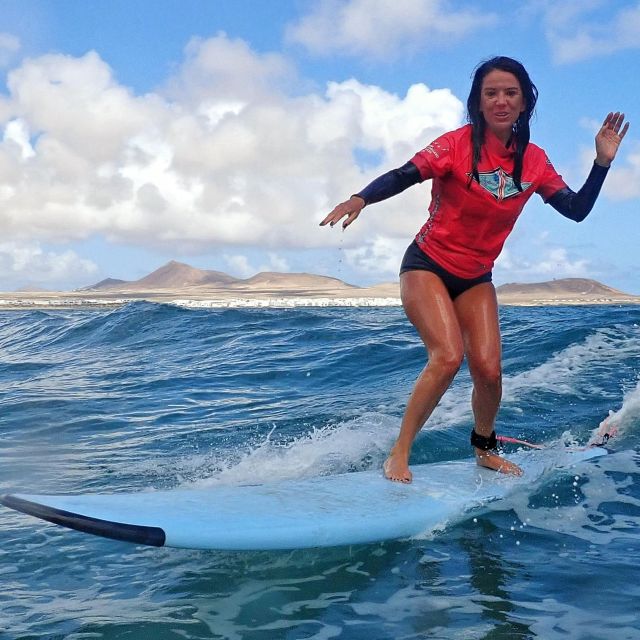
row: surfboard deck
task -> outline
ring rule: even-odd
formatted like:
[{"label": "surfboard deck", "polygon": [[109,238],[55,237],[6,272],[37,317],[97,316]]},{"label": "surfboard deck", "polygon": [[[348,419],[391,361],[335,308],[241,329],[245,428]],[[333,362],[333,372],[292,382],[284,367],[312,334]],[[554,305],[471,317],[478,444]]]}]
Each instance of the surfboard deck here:
[{"label": "surfboard deck", "polygon": [[239,550],[275,550],[360,544],[414,537],[459,520],[473,508],[504,497],[518,488],[536,481],[546,474],[606,454],[604,448],[566,449],[561,447],[539,451],[521,451],[507,457],[525,470],[522,477],[508,476],[478,467],[474,459],[411,466],[414,481],[410,484],[390,482],[377,470],[277,482],[266,484],[108,494],[62,495],[13,494],[0,497],[0,502],[10,508],[75,530],[138,544],[198,549]]}]

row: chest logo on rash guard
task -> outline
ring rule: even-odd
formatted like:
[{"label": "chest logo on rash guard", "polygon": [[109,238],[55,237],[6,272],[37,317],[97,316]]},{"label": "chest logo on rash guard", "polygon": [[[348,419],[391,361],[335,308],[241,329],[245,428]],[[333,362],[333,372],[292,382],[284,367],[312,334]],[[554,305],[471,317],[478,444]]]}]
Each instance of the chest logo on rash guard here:
[{"label": "chest logo on rash guard", "polygon": [[[509,174],[500,167],[490,172],[479,172],[479,185],[488,191],[499,201],[515,196],[521,193],[517,188],[511,175]],[[526,191],[532,184],[531,182],[521,182],[523,191]]]}]

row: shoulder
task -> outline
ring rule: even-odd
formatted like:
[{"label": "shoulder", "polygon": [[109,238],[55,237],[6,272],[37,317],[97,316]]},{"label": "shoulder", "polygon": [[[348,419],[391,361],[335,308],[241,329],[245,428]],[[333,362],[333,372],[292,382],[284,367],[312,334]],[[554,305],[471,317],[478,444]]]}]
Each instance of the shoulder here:
[{"label": "shoulder", "polygon": [[534,143],[530,142],[527,146],[526,153],[531,159],[538,160],[542,160],[547,161],[547,155],[545,151],[540,147]]},{"label": "shoulder", "polygon": [[438,157],[443,154],[449,153],[461,146],[468,143],[471,139],[471,125],[466,125],[458,129],[446,132],[428,144],[422,151],[434,155]]},{"label": "shoulder", "polygon": [[457,146],[457,145],[469,142],[471,139],[472,126],[468,124],[457,129],[447,132],[441,136],[436,140],[447,140],[451,144]]},{"label": "shoulder", "polygon": [[461,127],[450,132],[450,134],[458,139],[462,139],[467,138],[471,136],[472,128],[472,124],[466,124]]},{"label": "shoulder", "polygon": [[533,180],[538,182],[538,186],[534,188],[546,201],[557,191],[567,186],[562,177],[556,170],[546,153],[543,149],[535,144],[530,142],[525,153],[525,158],[527,170],[527,175],[531,176]]}]

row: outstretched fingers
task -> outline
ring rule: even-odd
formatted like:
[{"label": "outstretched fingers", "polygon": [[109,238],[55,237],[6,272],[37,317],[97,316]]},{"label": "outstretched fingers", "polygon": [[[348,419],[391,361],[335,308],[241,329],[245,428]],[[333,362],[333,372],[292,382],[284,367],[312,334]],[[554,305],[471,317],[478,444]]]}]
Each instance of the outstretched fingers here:
[{"label": "outstretched fingers", "polygon": [[350,225],[355,220],[360,213],[350,209],[342,204],[336,207],[320,224],[320,226],[324,226],[328,224],[332,227],[341,220],[345,218],[344,222],[342,224],[343,229]]},{"label": "outstretched fingers", "polygon": [[625,136],[629,128],[629,122],[624,123],[625,118],[625,114],[621,112],[610,112],[605,118],[602,126],[602,130],[610,130],[619,136],[620,140]]},{"label": "outstretched fingers", "polygon": [[626,122],[622,130],[619,134],[620,140],[622,140],[626,134],[629,128],[629,122]]},{"label": "outstretched fingers", "polygon": [[345,218],[344,222],[342,224],[343,229],[344,229],[357,219],[364,205],[364,200],[358,196],[354,196],[349,200],[338,205],[320,222],[320,226],[324,226],[328,224],[332,227],[341,220]]},{"label": "outstretched fingers", "polygon": [[320,222],[320,226],[324,226],[328,224],[332,227],[342,218],[346,215],[348,215],[348,213],[341,210],[342,205],[338,205]]},{"label": "outstretched fingers", "polygon": [[602,166],[608,167],[615,158],[617,154],[619,147],[629,128],[629,122],[625,122],[625,114],[620,112],[610,112],[605,118],[603,123],[595,138],[596,148],[596,162]]},{"label": "outstretched fingers", "polygon": [[344,221],[342,225],[343,229],[344,229],[348,226],[353,222],[354,222],[359,215],[360,211],[351,211],[347,213],[347,217]]}]

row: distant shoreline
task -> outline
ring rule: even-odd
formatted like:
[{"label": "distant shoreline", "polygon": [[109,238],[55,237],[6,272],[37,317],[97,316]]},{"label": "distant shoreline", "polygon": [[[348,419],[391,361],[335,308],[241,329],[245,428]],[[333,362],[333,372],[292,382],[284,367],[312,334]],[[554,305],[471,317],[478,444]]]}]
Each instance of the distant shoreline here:
[{"label": "distant shoreline", "polygon": [[[141,293],[143,292],[94,295],[88,296],[86,292],[74,292],[0,293],[0,310],[116,308],[133,302],[145,302],[169,304],[184,308],[200,309],[211,308],[277,308],[348,307],[390,307],[401,306],[400,296],[386,295],[366,295],[366,290],[359,291],[357,296],[323,292],[306,292],[293,295],[259,292],[242,295],[217,292],[207,295],[203,293],[196,295],[174,290],[170,291]],[[640,305],[640,296],[622,295],[618,296],[582,295],[560,293],[549,296],[514,294],[497,295],[500,306],[538,307],[604,305]]]},{"label": "distant shoreline", "polygon": [[[108,278],[90,286],[70,291],[22,290],[0,294],[0,309],[50,309],[114,307],[136,301],[144,301],[170,304],[190,308],[269,308],[322,307],[392,307],[401,305],[399,280],[363,287],[352,285],[333,277],[307,273],[261,272],[247,279],[239,279],[223,272],[198,269],[183,263],[171,261],[136,281],[119,280]],[[562,278],[538,283],[510,283],[498,286],[496,290],[499,304],[503,306],[532,306],[640,304],[640,296],[631,295],[591,279],[579,278]]]}]

